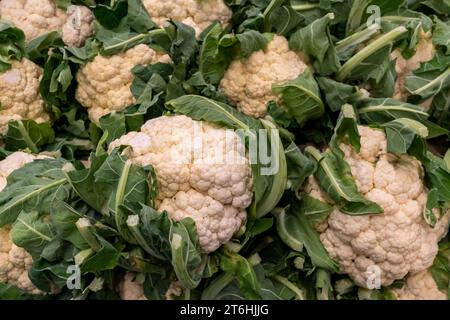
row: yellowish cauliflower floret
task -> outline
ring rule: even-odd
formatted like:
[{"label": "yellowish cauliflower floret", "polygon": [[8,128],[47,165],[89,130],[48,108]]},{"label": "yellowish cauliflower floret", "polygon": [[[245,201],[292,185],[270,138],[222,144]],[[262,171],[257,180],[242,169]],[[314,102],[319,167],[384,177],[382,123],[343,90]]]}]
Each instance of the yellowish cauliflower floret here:
[{"label": "yellowish cauliflower floret", "polygon": [[0,18],[11,23],[24,31],[27,40],[31,40],[48,32],[57,31],[61,33],[64,41],[68,46],[79,47],[83,45],[86,39],[92,35],[94,30],[94,17],[91,11],[87,7],[81,6],[69,6],[67,13],[57,7],[55,0],[2,0],[0,3]]},{"label": "yellowish cauliflower floret", "polygon": [[219,21],[223,26],[227,25],[232,15],[231,9],[226,6],[223,0],[173,0],[169,1],[159,0],[142,0],[143,4],[147,10],[153,21],[161,27],[164,27],[166,23],[170,19],[181,22],[194,28],[198,36],[199,34],[215,21]]},{"label": "yellowish cauliflower floret", "polygon": [[[42,292],[33,285],[28,276],[28,270],[33,263],[32,258],[24,249],[17,246],[11,241],[10,234],[11,226],[5,226],[0,229],[0,283],[4,283],[15,286],[28,293],[33,294],[42,294]],[[15,152],[7,157],[2,161],[0,161],[0,191],[6,187],[7,181],[7,177],[14,171],[33,161],[38,158],[44,158],[40,156],[37,157],[23,152]]]},{"label": "yellowish cauliflower floret", "polygon": [[144,44],[140,44],[122,53],[109,57],[98,55],[93,61],[88,63],[78,71],[76,78],[78,83],[78,87],[76,91],[76,98],[84,107],[88,108],[89,117],[92,121],[98,122],[101,117],[114,111],[118,112],[135,103],[135,99],[130,89],[134,76],[131,71],[135,66],[153,64],[160,62],[165,63],[171,63],[170,57],[166,54],[158,53]]},{"label": "yellowish cauliflower floret", "polygon": [[164,116],[147,121],[142,127],[140,132],[132,132],[111,143],[110,150],[121,145],[129,145],[125,152],[133,163],[144,166],[151,164],[155,169],[158,181],[158,189],[157,204],[160,211],[166,210],[172,219],[179,220],[189,216],[195,221],[201,247],[204,252],[213,252],[221,245],[229,241],[246,220],[246,209],[252,201],[252,177],[250,164],[245,154],[245,148],[237,134],[233,131],[220,128],[208,123],[193,120],[188,117],[179,115],[170,117]]},{"label": "yellowish cauliflower floret", "polygon": [[81,47],[85,44],[86,39],[93,35],[94,29],[94,21],[95,19],[93,13],[87,7],[83,6],[78,6],[72,5],[67,8],[67,16],[66,21],[62,27],[62,37],[65,44],[71,47]]},{"label": "yellowish cauliflower floret", "polygon": [[423,271],[418,273],[407,277],[405,285],[400,289],[394,289],[393,292],[398,300],[447,300],[447,294],[439,289],[436,283],[431,274],[427,269]]},{"label": "yellowish cauliflower floret", "polygon": [[122,300],[148,300],[145,296],[142,284],[136,281],[136,275],[131,272],[127,272],[119,283],[119,295]]},{"label": "yellowish cauliflower floret", "polygon": [[267,103],[272,100],[282,104],[280,98],[272,92],[272,85],[279,84],[295,79],[308,68],[304,57],[297,53],[289,49],[288,41],[282,36],[275,35],[273,39],[264,50],[260,50],[251,54],[248,58],[233,61],[224,76],[220,84],[219,88],[225,95],[232,104],[236,106],[238,110],[249,116],[256,118],[264,117],[267,112]]},{"label": "yellowish cauliflower floret", "polygon": [[[367,199],[380,205],[385,212],[377,215],[352,216],[341,212],[335,207],[324,226],[319,226],[320,237],[329,255],[340,264],[342,273],[348,274],[358,286],[367,287],[367,281],[374,271],[374,265],[381,271],[381,285],[388,286],[395,280],[403,279],[408,273],[417,273],[430,267],[438,251],[438,243],[447,231],[450,219],[450,214],[445,214],[439,221],[434,229],[427,224],[422,215],[427,199],[427,191],[422,180],[422,168],[420,162],[410,155],[397,156],[387,153],[387,141],[383,131],[359,125],[359,131],[361,138],[361,149],[358,154],[351,146],[344,144],[340,146],[343,151],[359,190]],[[314,178],[310,177],[304,190],[312,196],[323,201],[328,202]]]},{"label": "yellowish cauliflower floret", "polygon": [[[436,50],[432,42],[432,36],[430,32],[426,33],[421,31],[419,35],[419,40],[416,48],[416,52],[410,59],[406,60],[402,55],[399,49],[394,50],[391,54],[391,59],[396,59],[396,67],[397,79],[395,85],[395,89],[394,98],[399,100],[406,101],[409,95],[409,94],[405,86],[406,77],[413,71],[420,68],[421,64],[429,61],[433,59],[436,52]],[[430,106],[426,102],[424,107]]]},{"label": "yellowish cauliflower floret", "polygon": [[8,124],[10,120],[32,119],[39,123],[50,121],[50,115],[45,111],[44,102],[39,92],[39,82],[44,70],[29,60],[23,58],[22,61],[13,61],[11,69],[1,74],[0,75],[0,134],[5,134],[8,128]]}]

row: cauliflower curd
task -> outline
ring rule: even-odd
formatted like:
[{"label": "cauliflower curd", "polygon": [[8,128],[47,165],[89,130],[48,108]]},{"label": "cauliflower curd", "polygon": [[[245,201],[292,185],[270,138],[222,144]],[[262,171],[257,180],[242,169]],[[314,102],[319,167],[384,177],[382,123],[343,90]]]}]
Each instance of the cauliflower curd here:
[{"label": "cauliflower curd", "polygon": [[10,70],[0,74],[0,134],[5,134],[8,128],[8,124],[10,120],[32,119],[38,123],[50,122],[50,114],[46,111],[44,101],[39,92],[39,82],[44,70],[26,58],[21,61],[13,61]]},{"label": "cauliflower curd", "polygon": [[[33,285],[28,276],[28,270],[31,266],[33,262],[31,257],[26,250],[17,246],[11,241],[10,234],[11,226],[5,226],[0,228],[0,283],[4,283],[15,286],[24,291],[31,294],[42,294],[42,292]],[[0,162],[0,192],[7,186],[7,177],[14,171],[33,161],[38,158],[43,158],[40,156],[35,156],[22,152],[15,152]]]},{"label": "cauliflower curd", "polygon": [[[421,30],[419,36],[419,40],[416,49],[416,53],[410,58],[408,60],[403,57],[400,50],[396,49],[391,54],[391,58],[396,60],[395,70],[396,68],[397,78],[395,84],[395,89],[394,98],[399,100],[406,101],[409,95],[405,85],[406,78],[411,72],[420,68],[421,64],[429,61],[433,59],[436,52],[436,50],[433,44],[432,39],[431,33],[426,33]],[[429,107],[429,103],[425,103],[424,107]]]},{"label": "cauliflower curd", "polygon": [[214,251],[221,245],[229,241],[246,220],[246,208],[252,203],[252,177],[250,164],[245,154],[245,148],[237,134],[232,131],[217,127],[211,124],[193,120],[188,117],[180,115],[171,117],[165,116],[147,121],[142,127],[140,132],[131,132],[112,142],[110,146],[110,150],[123,145],[131,146],[124,151],[133,163],[143,166],[152,165],[156,172],[158,183],[157,209],[161,211],[166,210],[172,219],[181,220],[186,217],[190,217],[195,221],[201,247],[205,253]]},{"label": "cauliflower curd", "polygon": [[130,89],[134,77],[131,71],[136,65],[145,65],[157,63],[171,63],[170,57],[166,54],[162,54],[155,51],[144,44],[140,44],[122,53],[109,57],[98,55],[93,61],[88,63],[79,70],[76,77],[78,84],[76,92],[76,98],[84,107],[88,108],[89,117],[93,122],[98,122],[101,117],[114,111],[121,111],[135,102],[135,99]]},{"label": "cauliflower curd", "polygon": [[425,270],[416,274],[409,276],[408,277],[404,286],[400,289],[394,289],[393,292],[395,296],[398,300],[447,300],[447,294],[439,289],[436,283],[431,274],[428,270]]},{"label": "cauliflower curd", "polygon": [[248,58],[234,61],[232,63],[226,72],[220,84],[219,88],[225,95],[232,104],[236,106],[238,110],[249,116],[256,118],[264,117],[267,113],[267,103],[273,100],[282,105],[281,99],[272,92],[272,85],[279,84],[295,79],[305,71],[308,67],[303,56],[289,49],[288,41],[282,36],[275,35],[273,39],[264,50],[260,50],[251,54]]},{"label": "cauliflower curd", "polygon": [[67,12],[57,8],[55,0],[2,0],[0,3],[0,19],[8,21],[24,31],[27,40],[31,40],[48,32],[58,31],[62,34],[63,40],[68,46],[79,47],[83,45],[86,39],[92,35],[94,30],[94,16],[88,8],[83,6],[69,6]]},{"label": "cauliflower curd", "polygon": [[215,21],[219,21],[223,26],[227,25],[232,16],[232,12],[225,4],[222,0],[174,0],[170,1],[156,0],[142,0],[142,2],[154,22],[158,24],[160,27],[164,27],[167,21],[171,19],[181,22],[194,28],[197,36],[210,25]]},{"label": "cauliflower curd", "polygon": [[[388,286],[396,280],[404,278],[408,273],[414,274],[425,270],[431,266],[438,251],[438,242],[446,233],[450,219],[450,214],[445,214],[436,225],[434,229],[427,224],[422,215],[427,199],[427,191],[422,180],[422,168],[420,162],[410,155],[397,156],[387,153],[387,143],[384,131],[358,126],[361,139],[361,149],[358,154],[350,145],[340,144],[359,190],[367,199],[380,205],[385,212],[377,215],[352,216],[341,212],[336,206],[325,224],[318,228],[321,233],[320,237],[329,255],[340,264],[342,273],[347,273],[360,287],[367,287],[370,267],[377,266],[381,272],[381,285]],[[310,176],[305,192],[322,201],[327,201],[314,178]]]}]

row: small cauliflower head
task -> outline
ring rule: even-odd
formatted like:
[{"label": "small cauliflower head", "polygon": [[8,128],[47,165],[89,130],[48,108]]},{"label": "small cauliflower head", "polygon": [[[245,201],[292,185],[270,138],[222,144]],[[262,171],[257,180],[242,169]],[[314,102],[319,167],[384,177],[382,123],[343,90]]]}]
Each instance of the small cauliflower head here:
[{"label": "small cauliflower head", "polygon": [[124,150],[125,155],[135,164],[143,166],[152,165],[156,172],[158,183],[157,208],[161,211],[167,211],[172,219],[178,221],[188,217],[192,218],[195,222],[201,248],[206,253],[213,252],[221,245],[229,241],[246,220],[246,209],[251,203],[253,194],[252,189],[253,184],[250,164],[239,136],[234,131],[220,128],[208,123],[194,120],[181,114],[176,116],[164,116],[147,121],[142,127],[140,132],[132,132],[111,143],[110,150],[123,145],[130,146]]},{"label": "small cauliflower head", "polygon": [[407,277],[406,282],[402,288],[398,289],[393,289],[393,293],[397,300],[447,300],[447,296],[446,292],[439,290],[439,289],[432,275],[427,269],[418,273],[411,275]]},{"label": "small cauliflower head", "polygon": [[[396,280],[402,279],[409,273],[414,274],[430,268],[438,251],[438,242],[446,233],[450,219],[450,214],[444,214],[433,229],[425,221],[422,214],[427,200],[427,192],[422,179],[422,164],[414,157],[407,155],[396,156],[387,152],[387,140],[383,131],[363,126],[358,126],[361,139],[361,148],[359,153],[347,144],[340,144],[358,188],[365,198],[380,205],[385,210],[381,214],[354,216],[343,213],[336,206],[325,223],[317,227],[322,243],[332,258],[338,262],[341,268],[340,272],[348,274],[357,285],[367,288],[373,276],[380,276],[382,286],[389,286]],[[311,175],[304,189],[307,194],[322,201],[332,204]]]},{"label": "small cauliflower head", "polygon": [[88,63],[79,70],[76,77],[78,84],[76,91],[76,98],[84,107],[88,108],[88,113],[91,120],[97,123],[101,117],[109,113],[121,111],[136,102],[130,88],[134,78],[132,70],[136,65],[146,65],[158,63],[170,63],[172,59],[166,54],[162,54],[155,51],[144,44],[140,44],[122,53],[108,57],[99,55],[95,57],[93,61]]},{"label": "small cauliflower head", "polygon": [[118,286],[120,298],[123,300],[148,300],[145,296],[142,284],[138,282],[136,278],[136,274],[132,272],[127,272],[119,283],[119,288]]},{"label": "small cauliflower head", "polygon": [[[399,49],[394,50],[391,54],[391,59],[396,60],[396,64],[395,67],[397,75],[395,86],[394,98],[399,100],[406,101],[409,95],[409,94],[405,86],[406,77],[412,72],[420,68],[421,64],[431,60],[435,57],[436,50],[433,44],[431,32],[426,33],[421,29],[419,36],[419,40],[417,44],[415,53],[410,59],[405,59]],[[429,107],[431,100],[424,103],[425,108]]]},{"label": "small cauliflower head", "polygon": [[8,128],[8,124],[10,120],[17,120],[32,119],[39,123],[50,122],[50,114],[46,111],[44,101],[39,92],[39,85],[43,70],[37,65],[27,59],[23,59],[20,61],[13,61],[11,65],[11,69],[1,74],[0,75],[0,135],[6,133]]},{"label": "small cauliflower head", "polygon": [[238,110],[249,116],[256,118],[264,117],[267,113],[267,103],[272,100],[282,105],[280,97],[272,92],[272,85],[277,84],[281,84],[295,79],[305,71],[308,67],[304,56],[289,49],[288,41],[282,36],[275,35],[272,40],[264,50],[260,50],[253,53],[247,58],[233,61],[224,76],[219,85],[219,90],[224,93],[230,103],[237,107]]},{"label": "small cauliflower head", "polygon": [[[10,238],[10,234],[11,226],[5,226],[0,228],[0,283],[3,283],[18,287],[20,289],[30,294],[42,294],[42,292],[34,286],[28,276],[28,270],[31,266],[33,262],[31,257],[26,250],[15,245]],[[0,162],[0,191],[6,187],[7,181],[7,177],[14,171],[33,161],[38,158],[43,158],[40,156],[37,157],[23,152],[15,152]]]},{"label": "small cauliflower head", "polygon": [[173,20],[181,22],[194,28],[197,36],[210,25],[215,21],[219,21],[223,26],[227,25],[231,18],[232,12],[230,8],[225,4],[223,0],[173,0],[169,1],[159,0],[141,0],[147,10],[153,21],[161,27],[164,27],[168,20]]},{"label": "small cauliflower head", "polygon": [[84,6],[71,5],[67,9],[67,16],[64,24],[61,31],[63,40],[65,44],[71,47],[82,47],[85,43],[86,39],[93,35],[94,31],[94,16],[90,9]]},{"label": "small cauliflower head", "polygon": [[2,0],[0,3],[0,18],[11,23],[24,31],[27,40],[31,40],[48,32],[56,31],[60,32],[66,45],[74,47],[79,47],[84,45],[85,40],[93,34],[94,30],[94,15],[87,7],[70,5],[66,12],[58,8],[55,0]]},{"label": "small cauliflower head", "polygon": [[[138,280],[136,274],[128,271],[119,283],[118,290],[119,288],[119,295],[122,300],[148,300],[145,295],[144,291],[143,286]],[[181,296],[183,293],[183,288],[179,281],[172,281],[169,286],[164,296],[165,300],[173,300],[174,296]]]}]

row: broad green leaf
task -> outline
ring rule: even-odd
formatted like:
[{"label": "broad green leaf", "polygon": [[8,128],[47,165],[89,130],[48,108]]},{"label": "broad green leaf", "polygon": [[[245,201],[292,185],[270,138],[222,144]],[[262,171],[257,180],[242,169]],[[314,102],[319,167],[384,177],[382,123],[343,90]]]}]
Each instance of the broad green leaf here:
[{"label": "broad green leaf", "polygon": [[356,96],[358,92],[357,87],[336,81],[330,78],[322,77],[318,77],[317,81],[322,92],[325,97],[325,100],[327,104],[333,112],[340,111],[341,107],[346,103],[351,103],[352,98]]},{"label": "broad green leaf", "polygon": [[21,60],[25,55],[25,36],[23,31],[5,22],[1,21],[0,24],[0,74],[10,69],[13,60]]},{"label": "broad green leaf", "polygon": [[433,40],[433,44],[445,47],[446,49],[446,54],[450,54],[450,39],[448,35],[450,34],[450,25],[448,22],[444,22],[439,19],[440,18],[435,17],[435,22],[432,40]]},{"label": "broad green leaf", "polygon": [[205,256],[200,253],[197,233],[194,221],[190,218],[186,218],[176,223],[174,223],[170,229],[169,238],[171,248],[172,264],[178,280],[182,283],[183,287],[190,289],[196,288],[202,279],[203,271],[207,261]]},{"label": "broad green leaf", "polygon": [[318,168],[314,175],[323,189],[333,201],[339,205],[341,211],[347,214],[353,215],[374,214],[382,213],[383,211],[379,205],[366,199],[358,190],[350,169],[350,167],[344,159],[342,154],[328,150],[322,153],[313,147],[307,147],[306,152],[318,162]]},{"label": "broad green leaf", "polygon": [[39,152],[43,146],[53,143],[55,139],[55,133],[49,123],[37,123],[33,120],[19,120],[10,122],[8,126],[8,130],[5,137],[6,149],[14,151],[28,149],[35,153],[39,153]]},{"label": "broad green leaf", "polygon": [[296,79],[282,84],[276,84],[272,86],[272,91],[276,94],[280,95],[284,105],[292,116],[296,119],[300,126],[302,126],[309,120],[318,118],[324,113],[324,106],[321,99],[318,85],[309,69],[308,69]]},{"label": "broad green leaf", "polygon": [[[283,209],[275,214],[277,221],[277,230],[280,237],[287,246],[296,251],[302,252],[304,247],[313,262],[314,266],[323,268],[332,271],[336,271],[338,266],[329,256],[322,244],[319,235],[313,226],[312,222],[308,217],[308,213],[320,211],[323,212],[323,205],[316,201],[303,205],[301,201],[294,199],[288,208]],[[309,212],[305,210],[310,210]]]},{"label": "broad green leaf", "polygon": [[54,198],[65,199],[70,196],[71,191],[66,177],[62,168],[69,163],[61,159],[56,160],[50,159],[45,160],[36,160],[15,171],[8,176],[7,181],[7,185],[0,194],[0,226],[14,222],[22,211],[35,211],[49,214]]},{"label": "broad green leaf", "polygon": [[220,262],[220,266],[222,270],[236,278],[238,282],[240,290],[246,299],[261,299],[262,297],[261,286],[257,278],[254,270],[252,266],[248,260],[241,256],[235,253],[233,253],[225,249],[224,252],[219,254]]},{"label": "broad green leaf", "polygon": [[450,298],[450,242],[442,242],[439,246],[439,251],[437,255],[434,260],[433,264],[430,269],[430,271],[439,289],[447,293]]},{"label": "broad green leaf", "polygon": [[320,75],[329,75],[339,70],[340,64],[331,36],[329,28],[331,22],[334,20],[335,16],[332,12],[317,20],[316,20],[307,26],[295,32],[291,37],[289,41],[289,44],[292,49],[297,50],[315,59],[314,67]]},{"label": "broad green leaf", "polygon": [[141,210],[141,205],[149,204],[149,192],[148,181],[151,169],[133,165],[131,161],[120,155],[121,149],[117,148],[110,154],[94,174],[94,182],[101,197],[107,200],[106,204],[110,215],[114,217],[116,227],[120,233],[126,240],[131,241],[133,238],[128,229],[126,224],[128,213],[121,208],[123,206],[135,212]]},{"label": "broad green leaf", "polygon": [[35,211],[29,212],[22,211],[17,218],[11,230],[11,239],[16,245],[23,248],[34,257],[38,257],[46,245],[50,243],[55,238],[56,234],[48,218],[48,214],[41,214]]},{"label": "broad green leaf", "polygon": [[428,130],[426,126],[415,120],[410,119],[406,118],[398,118],[400,119],[393,120],[387,123],[383,124],[383,126],[386,132],[387,143],[387,151],[391,153],[400,154],[406,154],[416,136],[427,138],[428,134]]},{"label": "broad green leaf", "polygon": [[362,100],[358,102],[358,106],[357,113],[366,123],[371,124],[382,125],[393,120],[401,118],[405,118],[418,121],[427,127],[428,131],[428,138],[433,138],[447,133],[446,129],[440,127],[434,123],[428,120],[429,114],[420,107],[412,104],[389,98],[383,99],[385,98],[367,98],[369,99]]}]

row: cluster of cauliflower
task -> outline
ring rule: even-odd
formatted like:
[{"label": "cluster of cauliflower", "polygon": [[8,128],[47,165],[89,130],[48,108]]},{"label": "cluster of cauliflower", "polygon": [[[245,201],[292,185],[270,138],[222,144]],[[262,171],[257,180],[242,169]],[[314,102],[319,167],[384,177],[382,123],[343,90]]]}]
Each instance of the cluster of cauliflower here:
[{"label": "cluster of cauliflower", "polygon": [[158,183],[157,209],[161,211],[166,210],[172,219],[181,220],[186,217],[190,217],[195,221],[201,247],[205,253],[213,252],[221,245],[229,241],[246,221],[246,209],[251,204],[253,196],[252,189],[253,184],[250,164],[239,136],[233,131],[227,130],[205,122],[197,121],[182,115],[177,116],[164,116],[147,121],[141,128],[141,132],[131,132],[114,141],[110,145],[110,150],[123,145],[130,147],[124,150],[127,157],[135,164],[143,166],[152,165],[156,172]]},{"label": "cluster of cauliflower", "polygon": [[76,98],[83,106],[87,108],[90,119],[94,122],[98,122],[101,117],[114,111],[118,112],[135,103],[135,99],[130,89],[134,76],[131,70],[138,65],[146,65],[158,63],[171,63],[170,57],[166,54],[157,52],[144,44],[140,44],[122,53],[109,57],[99,55],[95,57],[93,61],[86,64],[79,70],[76,76],[78,84],[76,91]]},{"label": "cluster of cauliflower", "polygon": [[153,21],[163,28],[169,19],[181,22],[194,28],[197,36],[215,21],[220,22],[224,27],[228,24],[232,16],[232,12],[224,2],[223,0],[174,0],[170,1],[154,0],[142,0],[143,5],[147,10]]},{"label": "cluster of cauliflower", "polygon": [[80,47],[84,45],[85,40],[93,34],[94,30],[94,16],[88,8],[84,6],[77,6],[73,5],[69,6],[66,12],[58,8],[55,0],[2,0],[0,3],[0,19],[7,21],[19,28],[23,30],[28,41],[49,32],[54,31],[60,32],[66,45],[73,47]]},{"label": "cluster of cauliflower", "polygon": [[44,101],[39,92],[39,85],[43,72],[42,68],[27,59],[22,59],[22,61],[13,61],[10,70],[0,74],[0,136],[7,132],[9,120],[17,120],[32,119],[38,123],[50,122],[51,118],[50,114],[46,109]]},{"label": "cluster of cauliflower", "polygon": [[[382,207],[383,213],[375,215],[354,216],[343,213],[335,206],[327,221],[318,227],[321,240],[331,257],[339,263],[342,273],[347,273],[358,286],[367,287],[369,278],[377,267],[380,272],[382,286],[389,286],[396,280],[402,279],[409,275],[414,275],[430,268],[438,251],[438,243],[446,234],[450,221],[450,214],[444,214],[433,229],[425,221],[422,214],[427,200],[427,190],[423,182],[423,174],[420,162],[410,155],[397,156],[386,151],[387,141],[383,131],[359,125],[358,129],[361,137],[361,148],[359,154],[348,144],[340,144],[359,190],[367,199],[376,203]],[[332,203],[312,176],[303,190],[311,196],[325,202]],[[409,278],[408,287],[412,281],[417,278]]]},{"label": "cluster of cauliflower", "polygon": [[394,295],[397,300],[447,300],[447,293],[443,291],[438,289],[436,282],[428,270],[425,270],[418,273],[412,275],[407,278],[405,284],[402,288],[393,290]]},{"label": "cluster of cauliflower", "polygon": [[247,115],[256,118],[264,117],[267,113],[267,103],[271,101],[277,101],[282,107],[282,102],[279,96],[275,95],[272,91],[273,84],[281,84],[295,79],[305,71],[308,67],[307,60],[305,56],[300,53],[290,50],[288,42],[283,36],[275,35],[265,49],[254,52],[247,58],[233,61],[221,81],[219,88],[225,95],[231,104],[237,107],[238,110]]},{"label": "cluster of cauliflower", "polygon": [[[31,266],[33,262],[31,257],[26,250],[17,246],[11,241],[10,234],[11,226],[8,225],[0,228],[0,283],[8,284],[19,288],[25,292],[31,294],[43,294],[43,292],[36,288],[30,280],[28,276],[28,270]],[[7,177],[14,171],[21,168],[25,165],[32,162],[36,159],[47,158],[44,156],[35,156],[22,152],[15,152],[0,162],[0,192],[7,186]]]}]

